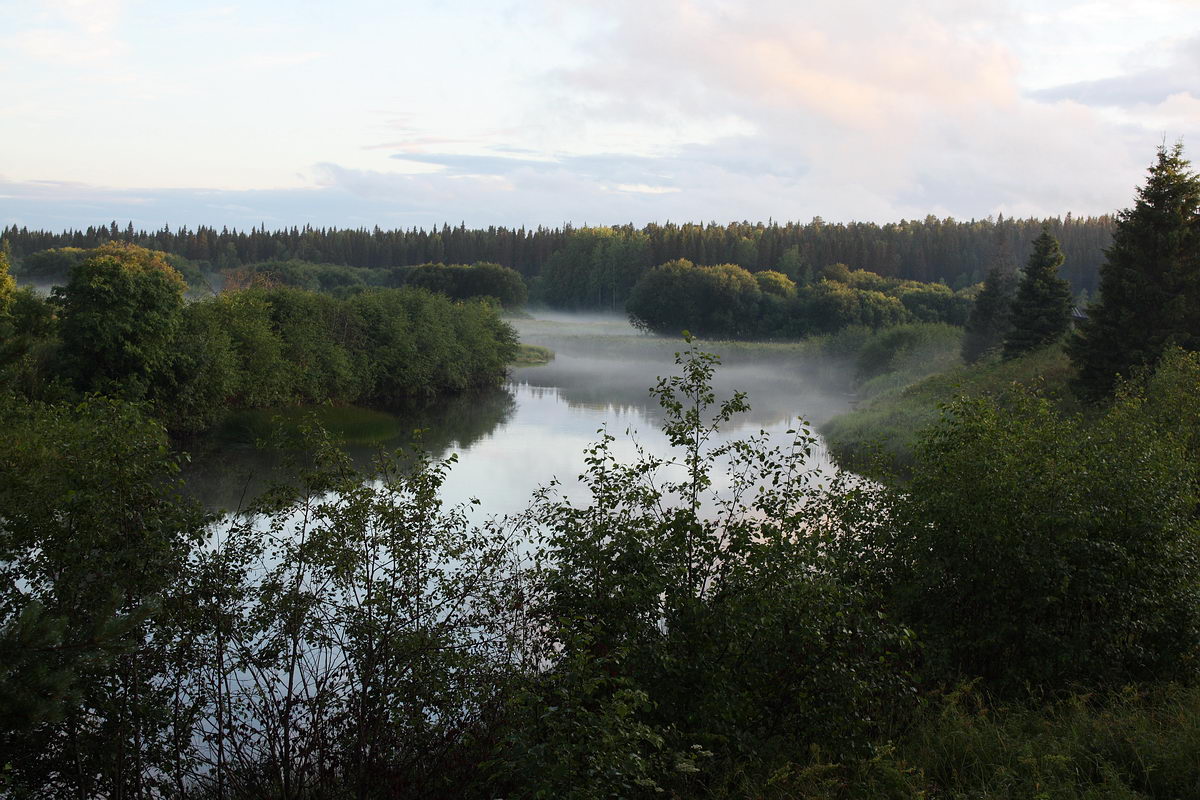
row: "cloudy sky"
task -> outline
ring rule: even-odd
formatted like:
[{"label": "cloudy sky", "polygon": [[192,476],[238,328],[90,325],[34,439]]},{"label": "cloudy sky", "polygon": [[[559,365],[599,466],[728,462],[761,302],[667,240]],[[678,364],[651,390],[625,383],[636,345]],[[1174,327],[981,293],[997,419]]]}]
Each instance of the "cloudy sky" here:
[{"label": "cloudy sky", "polygon": [[1180,139],[1200,162],[1200,0],[825,0],[438,0],[247,0],[0,0],[0,223],[57,229],[116,220],[142,226],[295,224],[400,227],[466,222],[469,226],[710,220],[891,220],[926,216],[1098,214],[1128,205],[1159,143]]}]

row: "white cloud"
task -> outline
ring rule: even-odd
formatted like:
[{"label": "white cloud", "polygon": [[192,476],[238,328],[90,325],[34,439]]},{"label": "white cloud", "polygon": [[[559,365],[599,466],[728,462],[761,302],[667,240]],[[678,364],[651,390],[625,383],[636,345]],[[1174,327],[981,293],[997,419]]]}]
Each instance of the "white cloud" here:
[{"label": "white cloud", "polygon": [[624,192],[653,195],[675,193],[681,191],[678,187],[664,186],[655,186],[644,184],[617,184],[614,188],[618,191]]},{"label": "white cloud", "polygon": [[[396,12],[350,0],[338,14],[280,16],[264,2],[205,8],[144,3],[134,13],[120,0],[43,0],[22,9],[3,42],[15,55],[1,66],[0,101],[10,113],[10,176],[27,182],[9,193],[28,197],[31,179],[69,179],[95,184],[85,193],[56,184],[65,207],[96,209],[125,195],[99,186],[134,187],[171,221],[229,220],[244,208],[268,221],[386,224],[390,221],[544,224],[699,219],[896,219],[928,215],[1104,213],[1127,204],[1161,137],[1200,141],[1200,3],[1177,0],[1002,0],[977,4],[954,0],[845,0],[837,4],[803,0],[584,0],[513,5],[513,14],[488,13],[469,3],[421,4]],[[50,197],[41,191],[29,207],[50,210]],[[201,188],[224,190],[218,205]],[[442,43],[452,38],[457,52],[448,59]]]},{"label": "white cloud", "polygon": [[6,44],[36,59],[57,64],[80,65],[103,65],[120,55],[125,49],[125,45],[118,35],[117,27],[125,6],[125,0],[40,0],[43,24],[15,32],[6,39]]}]

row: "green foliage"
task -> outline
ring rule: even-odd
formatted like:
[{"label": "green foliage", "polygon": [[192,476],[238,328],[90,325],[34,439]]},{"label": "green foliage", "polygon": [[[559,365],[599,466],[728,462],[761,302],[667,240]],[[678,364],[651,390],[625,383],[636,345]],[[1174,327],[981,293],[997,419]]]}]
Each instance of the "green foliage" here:
[{"label": "green foliage", "polygon": [[522,798],[576,798],[580,800],[651,796],[664,792],[663,784],[687,783],[687,779],[700,771],[697,761],[712,755],[698,746],[682,751],[671,750],[664,735],[644,720],[652,705],[646,692],[636,689],[631,679],[620,676],[621,658],[596,656],[598,641],[583,638],[571,643],[555,669],[536,679],[513,698],[508,709],[512,718],[497,759],[489,763],[491,788],[506,796]]},{"label": "green foliage", "polygon": [[771,270],[767,270],[753,274],[763,295],[771,295],[786,299],[796,295],[796,285],[787,275]]},{"label": "green foliage", "polygon": [[[892,577],[896,614],[918,628],[932,675],[950,679],[980,676],[992,687],[1010,692],[1028,686],[1059,687],[1075,682],[1090,685],[1169,678],[1185,674],[1194,662],[1198,615],[1196,461],[1176,436],[1144,413],[1142,402],[1133,395],[1095,420],[1057,413],[1046,400],[1014,390],[996,399],[961,399],[948,405],[945,420],[927,431],[920,441],[911,481],[895,499],[893,538],[874,543],[887,552],[882,566]],[[1196,397],[1200,384],[1186,385],[1187,396]]]},{"label": "green foliage", "polygon": [[821,431],[830,450],[841,466],[881,477],[904,475],[911,469],[918,433],[939,419],[939,407],[959,397],[995,396],[1014,384],[1036,387],[1060,407],[1069,409],[1074,406],[1067,384],[1074,373],[1061,347],[1050,347],[1006,362],[985,362],[967,366],[957,364],[959,338],[932,340],[929,348],[913,350],[914,357],[899,361],[899,370],[883,373],[860,384],[858,390],[861,401],[855,408],[834,418],[823,425]]},{"label": "green foliage", "polygon": [[[663,429],[677,453],[666,461],[644,453],[633,463],[618,462],[607,433],[585,453],[587,502],[579,506],[549,490],[540,494],[529,515],[545,541],[535,618],[552,635],[541,658],[552,663],[550,687],[608,676],[610,697],[624,697],[626,714],[608,720],[605,735],[627,737],[646,723],[670,753],[709,751],[720,765],[745,760],[772,765],[813,744],[843,755],[857,752],[865,735],[902,704],[907,682],[902,667],[912,648],[906,630],[877,616],[869,597],[842,581],[836,533],[823,523],[831,513],[814,474],[802,466],[815,442],[806,431],[795,431],[792,443],[773,448],[763,435],[721,443],[716,434],[747,406],[739,394],[717,405],[710,384],[716,357],[694,351],[676,356],[682,375],[660,381],[655,392],[667,416]],[[596,733],[585,727],[559,729],[558,750],[580,752]],[[649,776],[663,788],[694,795],[693,779],[667,773]],[[648,706],[629,705],[628,691],[644,693]],[[544,695],[533,708],[558,702]],[[640,749],[622,750],[621,760]]]},{"label": "green foliage", "polygon": [[1047,346],[1059,340],[1067,331],[1070,325],[1071,297],[1069,283],[1056,275],[1065,258],[1056,239],[1046,230],[1034,241],[1033,250],[1021,279],[1009,318],[1009,329],[1004,339],[1003,355],[1007,359]]},{"label": "green foliage", "polygon": [[[811,469],[816,439],[802,427],[776,447],[765,433],[732,440],[725,432],[748,406],[740,393],[719,403],[711,386],[718,358],[690,348],[655,389],[671,453],[623,459],[607,431],[585,453],[579,491],[552,483],[517,517],[472,524],[466,507],[446,507],[439,498],[454,458],[439,462],[417,451],[383,458],[360,474],[320,431],[292,424],[305,465],[241,514],[213,527],[177,493],[164,431],[129,404],[99,397],[56,406],[3,395],[0,446],[0,731],[6,791],[16,796],[407,797],[1183,797],[1195,792],[1200,749],[1196,690],[1184,685],[1117,691],[1125,681],[1195,680],[1200,601],[1197,582],[1200,355],[1177,349],[1121,388],[1111,408],[1085,419],[1007,384],[1042,372],[1059,387],[1069,368],[1053,346],[1015,360],[957,369],[899,393],[928,410],[955,392],[996,395],[957,400],[920,442],[911,480],[901,488]],[[459,304],[422,290],[366,290],[339,300],[290,288],[257,288],[190,304],[181,313],[170,368],[151,396],[179,416],[199,415],[224,392],[269,398],[408,396],[414,386],[468,387],[513,356],[512,334],[488,303]],[[845,359],[863,388],[895,384],[959,353],[959,328],[915,323],[886,329],[847,328],[810,346]],[[848,290],[881,294],[879,277],[846,270]],[[919,698],[916,687],[966,681],[981,687]],[[731,265],[719,277],[745,282]],[[1099,694],[1058,697],[1076,687]]]},{"label": "green foliage", "polygon": [[[232,786],[241,796],[326,797],[346,792],[358,797],[461,796],[479,758],[472,742],[499,707],[498,693],[507,686],[512,638],[519,618],[509,537],[495,526],[470,527],[463,508],[443,508],[438,493],[452,459],[438,463],[419,453],[408,459],[382,458],[367,482],[316,431],[308,435],[312,460],[296,487],[277,487],[245,516],[232,522],[197,560],[195,578],[203,588],[191,637],[202,658],[193,664],[188,684],[218,687],[210,708],[197,717],[195,735],[208,745],[198,756],[209,768],[194,777],[211,792]],[[460,758],[462,770],[445,769]]]},{"label": "green foliage", "polygon": [[990,270],[981,290],[977,296],[965,326],[962,350],[962,360],[970,365],[1000,350],[1012,326],[1011,316],[1017,290],[1018,280],[1016,275],[1000,266]]},{"label": "green foliage", "polygon": [[861,397],[869,397],[879,393],[885,385],[907,385],[930,374],[937,373],[957,364],[953,348],[961,339],[963,332],[959,327],[940,323],[913,323],[874,330],[857,351],[854,360],[854,381]]},{"label": "green foliage", "polygon": [[702,336],[744,336],[752,331],[762,293],[754,276],[740,267],[730,264],[699,268],[688,261],[677,261],[661,265],[646,272],[633,289],[626,306],[634,325],[642,329],[679,334],[685,329]]},{"label": "green foliage", "polygon": [[498,301],[506,309],[524,306],[528,299],[528,291],[520,274],[514,270],[494,263],[480,262],[470,265],[427,264],[405,269],[400,273],[404,284],[443,294],[457,300],[490,297]]},{"label": "green foliage", "polygon": [[1069,350],[1079,370],[1077,389],[1086,397],[1097,399],[1111,395],[1121,376],[1127,378],[1140,367],[1154,364],[1169,345],[1200,351],[1200,180],[1184,157],[1181,143],[1170,149],[1161,147],[1145,186],[1138,188],[1134,207],[1120,212],[1112,243],[1100,272],[1099,300],[1088,307],[1087,316]]},{"label": "green foliage", "polygon": [[1092,799],[1109,798],[1180,798],[1194,795],[1200,754],[1200,693],[1196,688],[1169,684],[1147,690],[1130,688],[1114,693],[1076,695],[1043,706],[1031,704],[997,705],[975,686],[965,685],[930,703],[898,747],[897,758],[919,770],[920,780],[913,780],[914,793],[923,788],[933,797],[962,798],[988,797]]},{"label": "green foliage", "polygon": [[563,248],[550,256],[541,272],[541,299],[553,306],[565,308],[590,308],[616,310],[621,309],[639,277],[650,264],[650,241],[646,234],[622,228],[581,228],[570,232]]},{"label": "green foliage", "polygon": [[367,402],[391,404],[491,386],[502,377],[516,353],[515,334],[488,302],[461,303],[418,289],[365,289],[342,299],[290,287],[258,288],[234,291],[184,304],[182,280],[160,255],[131,245],[111,244],[98,249],[77,265],[70,284],[56,291],[52,308],[27,289],[15,292],[12,315],[0,327],[0,380],[32,397],[52,398],[70,394],[70,387],[58,386],[58,374],[68,379],[78,393],[97,391],[146,402],[176,433],[193,433],[213,426],[229,408],[259,408],[298,404]]},{"label": "green foliage", "polygon": [[[1069,255],[1063,270],[1075,289],[1095,292],[1097,271],[1112,232],[1113,217],[1026,219],[1009,218],[960,220],[930,216],[893,223],[831,223],[817,217],[808,222],[652,223],[638,229],[628,225],[612,229],[618,237],[642,242],[624,262],[633,273],[626,289],[647,266],[682,258],[703,265],[734,263],[751,271],[776,268],[803,286],[811,283],[822,265],[845,262],[890,278],[929,282],[941,280],[957,289],[982,281],[998,247],[1022,252],[1048,222]],[[357,275],[368,285],[384,285],[386,273],[399,264],[494,262],[519,271],[528,281],[564,268],[561,263],[550,269],[549,261],[593,237],[598,228],[506,228],[468,229],[464,225],[389,230],[294,227],[270,231],[260,227],[249,230],[217,229],[207,226],[146,231],[112,224],[54,233],[11,226],[0,232],[12,244],[17,262],[41,250],[69,246],[91,248],[115,239],[186,257],[195,265],[222,271],[266,262],[295,260],[345,271],[336,280]],[[613,274],[602,272],[593,280],[568,265],[570,289],[563,301],[598,309],[619,310],[623,296],[610,294]],[[622,262],[601,262],[600,268],[615,267],[619,285]],[[278,280],[311,290],[321,287]],[[191,283],[187,269],[176,265]]]},{"label": "green foliage", "polygon": [[262,287],[283,286],[335,294],[349,293],[369,285],[382,285],[386,272],[330,264],[320,264],[294,259],[268,261],[250,264],[243,267],[231,267],[223,270],[225,288],[234,290],[256,286]]},{"label": "green foliage", "polygon": [[0,694],[5,697],[0,749],[13,764],[9,778],[16,787],[50,789],[80,796],[103,796],[148,790],[153,778],[135,765],[166,745],[169,717],[157,679],[172,637],[164,595],[180,581],[186,556],[196,544],[204,520],[198,509],[178,497],[173,477],[178,468],[161,427],[142,418],[134,408],[118,401],[94,398],[75,406],[29,403],[7,395],[0,406],[0,422],[7,434],[0,438],[0,587],[0,644],[6,655],[0,675]]},{"label": "green foliage", "polygon": [[806,297],[806,315],[809,321],[809,329],[818,332],[831,332],[848,325],[860,325],[877,328],[898,324],[908,319],[903,303],[896,297],[887,295],[878,290],[857,288],[849,284],[827,278],[811,286]]},{"label": "green foliage", "polygon": [[911,281],[905,281],[898,284],[892,291],[897,296],[912,319],[917,322],[946,323],[960,326],[965,324],[972,304],[963,293],[956,293],[943,283],[938,282],[924,284]]},{"label": "green foliage", "polygon": [[[42,250],[25,255],[19,275],[21,282],[43,286],[49,284],[62,286],[69,282],[72,271],[84,261],[102,254],[112,245],[121,246],[121,242],[109,242],[93,248],[63,247]],[[189,287],[200,289],[207,289],[207,279],[201,267],[181,255],[173,253],[160,253],[163,260],[179,273]]]},{"label": "green foliage", "polygon": [[784,250],[778,261],[776,269],[799,285],[806,285],[812,282],[813,274],[811,265],[805,263],[799,245],[792,245]]},{"label": "green foliage", "polygon": [[11,267],[7,242],[1,242],[0,247],[0,331],[3,330],[15,299],[16,287],[15,281],[11,274]]},{"label": "green foliage", "polygon": [[54,295],[59,307],[62,369],[81,391],[104,391],[135,400],[146,398],[159,373],[166,368],[171,356],[171,343],[182,319],[184,281],[160,255],[139,247],[114,243],[99,248],[72,269],[70,281]]},{"label": "green foliage", "polygon": [[555,355],[554,351],[550,348],[542,346],[520,343],[517,355],[513,362],[515,365],[524,366],[545,365],[554,359]]},{"label": "green foliage", "polygon": [[824,279],[798,288],[787,276],[770,270],[752,275],[736,265],[699,266],[680,259],[647,270],[634,287],[625,306],[634,326],[664,334],[677,334],[684,329],[708,337],[751,338],[795,338],[808,335],[829,333],[853,326],[880,328],[916,321],[963,323],[971,300],[941,284],[927,284],[889,279],[863,270],[852,270],[842,263],[825,268]]},{"label": "green foliage", "polygon": [[25,256],[20,273],[22,280],[37,283],[65,283],[76,266],[90,256],[89,251],[79,247],[59,247],[35,252]]},{"label": "green foliage", "polygon": [[0,742],[15,733],[22,733],[41,723],[58,721],[63,715],[75,676],[68,666],[49,659],[46,655],[61,650],[65,642],[66,619],[50,617],[40,603],[30,600],[14,615],[6,614],[0,633],[0,714]]}]

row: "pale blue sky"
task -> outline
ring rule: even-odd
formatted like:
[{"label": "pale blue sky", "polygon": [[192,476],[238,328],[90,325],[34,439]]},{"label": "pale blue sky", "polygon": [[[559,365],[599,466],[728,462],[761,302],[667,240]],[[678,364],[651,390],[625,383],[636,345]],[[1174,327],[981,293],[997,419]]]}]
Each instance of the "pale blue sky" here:
[{"label": "pale blue sky", "polygon": [[0,223],[55,228],[131,220],[138,225],[326,225],[539,224],[762,219],[897,220],[901,217],[1096,214],[1128,205],[1158,142],[1179,139],[1200,159],[1200,1],[848,0],[836,4],[788,0],[533,0],[529,2],[182,2],[167,0],[0,0]]}]

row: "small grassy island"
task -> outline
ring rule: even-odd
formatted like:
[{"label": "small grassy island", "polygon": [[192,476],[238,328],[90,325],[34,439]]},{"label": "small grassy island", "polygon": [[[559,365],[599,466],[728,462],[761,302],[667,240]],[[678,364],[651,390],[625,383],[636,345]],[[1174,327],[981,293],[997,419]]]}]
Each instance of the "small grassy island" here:
[{"label": "small grassy island", "polygon": [[517,353],[512,363],[518,366],[534,366],[547,364],[554,359],[554,351],[548,347],[523,343],[519,343]]}]

